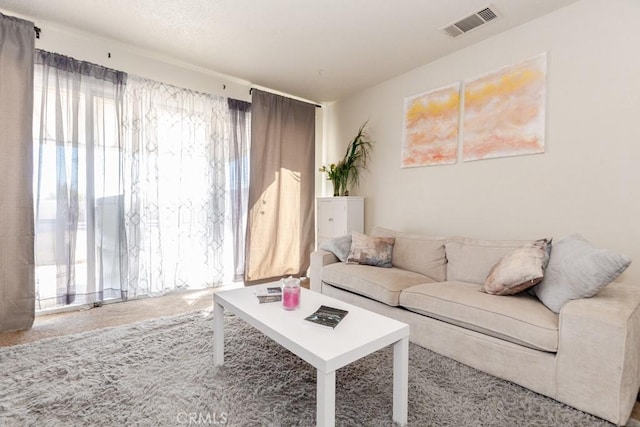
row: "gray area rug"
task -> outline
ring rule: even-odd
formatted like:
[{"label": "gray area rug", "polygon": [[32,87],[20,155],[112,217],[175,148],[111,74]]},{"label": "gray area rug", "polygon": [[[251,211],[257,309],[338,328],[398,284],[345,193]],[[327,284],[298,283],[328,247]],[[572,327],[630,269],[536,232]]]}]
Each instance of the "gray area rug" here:
[{"label": "gray area rug", "polygon": [[[199,312],[63,337],[0,349],[0,426],[73,426],[77,425],[108,426],[135,425],[146,426],[217,425],[240,426],[313,426],[315,418],[316,377],[314,369],[234,316],[225,318],[225,364],[221,369],[213,366],[213,323],[211,314]],[[411,343],[409,379],[409,426],[603,426],[611,424],[513,384],[490,376],[417,346]],[[384,349],[337,371],[336,424],[344,426],[392,426],[392,351]]]}]

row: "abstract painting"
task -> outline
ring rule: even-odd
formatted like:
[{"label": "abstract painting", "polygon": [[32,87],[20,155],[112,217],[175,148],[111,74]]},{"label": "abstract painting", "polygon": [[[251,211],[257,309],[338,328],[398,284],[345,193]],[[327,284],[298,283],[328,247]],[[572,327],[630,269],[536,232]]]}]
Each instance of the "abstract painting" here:
[{"label": "abstract painting", "polygon": [[545,134],[546,52],[516,64],[505,67],[465,82],[463,153],[463,161],[469,161],[500,157],[540,153],[544,152]]},{"label": "abstract painting", "polygon": [[401,154],[401,167],[412,167],[432,165],[452,164],[456,163],[457,157],[460,90],[460,82],[421,94],[405,98],[404,105],[404,113],[403,134]]}]

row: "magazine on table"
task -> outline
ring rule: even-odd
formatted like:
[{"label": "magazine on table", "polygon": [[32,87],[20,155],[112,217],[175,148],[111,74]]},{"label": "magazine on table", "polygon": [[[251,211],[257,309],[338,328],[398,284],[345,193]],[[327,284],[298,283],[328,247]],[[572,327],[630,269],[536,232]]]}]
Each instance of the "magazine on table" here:
[{"label": "magazine on table", "polygon": [[310,315],[304,319],[318,325],[331,328],[335,328],[340,322],[348,313],[348,311],[332,307],[321,305],[320,308]]},{"label": "magazine on table", "polygon": [[282,289],[279,286],[269,287],[259,289],[255,292],[258,299],[259,303],[264,303],[277,302],[282,301]]}]

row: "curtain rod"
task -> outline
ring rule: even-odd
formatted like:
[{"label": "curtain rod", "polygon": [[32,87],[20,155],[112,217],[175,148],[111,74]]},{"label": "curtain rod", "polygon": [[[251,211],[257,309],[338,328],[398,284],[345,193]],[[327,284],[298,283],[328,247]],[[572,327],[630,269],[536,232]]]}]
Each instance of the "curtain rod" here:
[{"label": "curtain rod", "polygon": [[[313,102],[307,102],[308,103],[313,105],[318,108],[322,108],[322,105],[311,103]],[[254,88],[250,88],[249,90],[249,94],[251,95]],[[300,101],[302,102],[306,102],[306,101]],[[292,99],[294,99],[293,97]]]},{"label": "curtain rod", "polygon": [[[41,29],[41,28],[34,25],[34,30],[36,35],[36,39],[40,39]],[[314,107],[321,108],[322,108],[322,106],[318,104],[315,104],[311,103],[316,106]],[[251,96],[253,88],[250,88],[249,93]],[[223,84],[223,89],[226,89],[226,86],[225,88]]]}]

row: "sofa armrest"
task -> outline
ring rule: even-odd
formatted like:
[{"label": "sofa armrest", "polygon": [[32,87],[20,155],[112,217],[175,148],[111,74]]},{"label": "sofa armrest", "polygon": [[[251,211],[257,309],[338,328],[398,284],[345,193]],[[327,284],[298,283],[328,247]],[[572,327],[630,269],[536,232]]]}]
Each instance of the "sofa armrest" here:
[{"label": "sofa armrest", "polygon": [[627,284],[611,283],[595,297],[570,301],[562,309],[560,314],[559,337],[556,371],[556,398],[575,407],[609,420],[619,425],[625,425],[634,405],[640,384],[640,287]]},{"label": "sofa armrest", "polygon": [[321,293],[322,289],[322,283],[321,279],[322,275],[322,268],[326,265],[338,262],[338,258],[331,252],[319,249],[311,253],[310,258],[310,290]]}]

